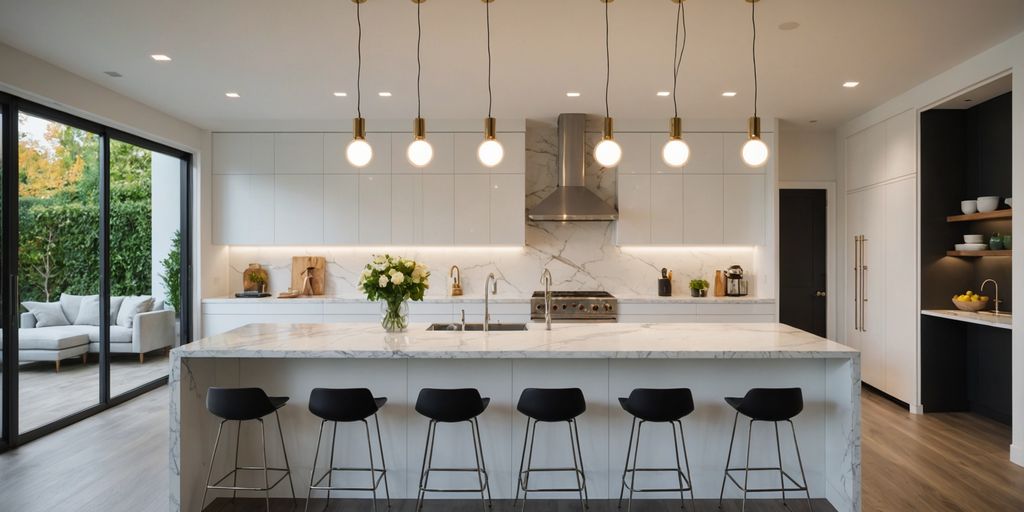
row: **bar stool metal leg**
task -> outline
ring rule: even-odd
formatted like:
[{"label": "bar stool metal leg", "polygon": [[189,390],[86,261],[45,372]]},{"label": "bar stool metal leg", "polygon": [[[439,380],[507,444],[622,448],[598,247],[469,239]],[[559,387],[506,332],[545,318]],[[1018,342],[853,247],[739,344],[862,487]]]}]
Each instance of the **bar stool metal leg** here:
[{"label": "bar stool metal leg", "polygon": [[267,455],[265,431],[265,424],[262,418],[258,419],[260,424],[262,441],[263,457],[263,469],[265,481],[265,500],[267,512],[270,512],[269,489],[270,489],[269,480],[268,458]]},{"label": "bar stool metal leg", "polygon": [[311,471],[309,487],[307,491],[307,496],[304,510],[308,512],[311,498],[312,488],[315,484],[316,467],[323,435],[323,431],[327,420],[322,420],[319,432],[317,445],[314,454],[314,458]]},{"label": "bar stool metal leg", "polygon": [[639,451],[642,428],[644,421],[640,421],[637,427],[637,436],[636,443],[633,455],[633,459],[631,477],[631,481],[629,486],[630,492],[627,503],[627,512],[631,509],[631,504],[634,493],[637,461]]},{"label": "bar stool metal leg", "polygon": [[587,487],[586,476],[582,455],[582,448],[579,437],[578,429],[578,425],[575,418],[570,421],[571,423],[572,429],[575,436],[577,449],[579,460],[579,465],[578,469],[582,483],[583,494],[584,498],[584,508],[589,508],[589,496]]},{"label": "bar stool metal leg", "polygon": [[731,463],[731,454],[733,449],[739,413],[737,412],[734,416],[734,422],[730,439],[730,444],[727,456],[727,462],[725,466],[718,507],[721,508],[724,495],[724,491],[727,479],[729,474],[728,473]]},{"label": "bar stool metal leg", "polygon": [[[688,455],[682,421],[678,420],[679,428],[679,433],[682,444],[684,460],[686,471],[686,481],[687,485],[690,489],[690,494],[691,506],[694,511],[696,511],[695,497],[692,480],[692,475],[688,460]],[[678,455],[678,448],[677,453]]]},{"label": "bar stool metal leg", "polygon": [[369,474],[371,480],[370,484],[372,505],[374,512],[377,512],[376,500],[377,496],[376,489],[376,471],[374,462],[371,438],[367,420],[362,420],[366,435],[369,458],[369,465],[370,469]]},{"label": "bar stool metal leg", "polygon": [[617,508],[621,508],[621,505],[626,485],[625,484],[628,468],[629,470],[629,461],[632,451],[637,420],[638,419],[634,416],[632,421],[630,434],[627,448],[627,452],[624,465],[624,468],[621,480],[620,491],[620,495],[618,501]]},{"label": "bar stool metal leg", "polygon": [[524,433],[524,440],[519,469],[517,475],[516,490],[513,503],[513,507],[517,504],[519,497],[519,493],[523,486],[523,471],[525,459],[526,458],[527,446],[529,442],[530,424],[531,420],[528,416]]},{"label": "bar stool metal leg", "polygon": [[[532,466],[532,458],[536,432],[537,421],[533,420],[533,426],[531,431],[530,424],[530,418],[528,418],[526,432],[527,436],[524,440],[524,453],[526,453],[526,441],[529,440],[529,451],[526,460],[525,472],[521,462],[519,477],[519,484],[523,491],[523,501],[522,510],[525,511],[527,498],[528,498],[530,469]],[[518,497],[518,488],[517,495]]]},{"label": "bar stool metal leg", "polygon": [[809,487],[804,470],[795,431],[795,426],[791,420],[787,420],[790,425],[794,440],[794,444],[803,483],[804,490],[806,494],[808,509],[813,512],[809,491]]},{"label": "bar stool metal leg", "polygon": [[222,432],[224,423],[228,420],[222,420],[219,425],[214,447],[212,452],[206,485],[205,484],[203,499],[201,503],[201,510],[205,507],[207,495],[208,493],[213,471],[215,458]]},{"label": "bar stool metal leg", "polygon": [[[286,468],[291,468],[288,460],[287,451],[283,436],[283,429],[281,428],[281,424],[278,411],[274,411],[274,413],[278,429]],[[296,499],[291,471],[289,470],[287,475],[288,477],[292,500]]]},{"label": "bar stool metal leg", "polygon": [[785,484],[784,475],[782,467],[783,467],[781,453],[781,445],[779,435],[778,424],[777,422],[773,422],[775,433],[777,448],[777,452],[779,467],[780,488],[781,490],[783,505],[787,505],[786,503]]},{"label": "bar stool metal leg", "polygon": [[[328,488],[333,487],[333,475],[335,464],[335,456],[336,438],[338,427],[338,423],[333,421],[332,436],[329,464],[330,464],[328,474]],[[327,501],[329,505],[331,489],[327,489]]]},{"label": "bar stool metal leg", "polygon": [[[241,434],[241,421],[237,421],[236,440],[235,455],[234,462],[235,472],[232,480],[232,486],[237,488],[237,473],[238,467],[239,449]],[[237,491],[233,490],[232,493],[232,499],[235,499],[237,496]]]},{"label": "bar stool metal leg", "polygon": [[749,486],[748,483],[750,468],[749,462],[750,460],[750,453],[752,434],[752,427],[754,420],[750,420],[748,427],[748,438],[746,450],[746,460],[744,470],[743,498],[741,508],[741,512],[745,512],[745,504]]},{"label": "bar stool metal leg", "polygon": [[573,436],[572,420],[570,420],[567,425],[573,459],[574,477],[576,478],[580,502],[582,507],[586,508],[586,503],[584,502],[583,489],[583,483],[581,482],[579,466],[577,459],[577,452],[579,451]]},{"label": "bar stool metal leg", "polygon": [[379,420],[376,412],[374,415],[374,419],[378,441],[378,445],[381,461],[386,498],[388,508],[391,507],[389,487],[387,477],[386,460],[384,456],[382,440],[380,429]]},{"label": "bar stool metal leg", "polygon": [[417,498],[416,511],[422,510],[423,501],[425,496],[425,491],[429,478],[429,469],[432,465],[432,461],[434,438],[436,435],[436,421],[431,420],[428,425],[428,432],[426,441],[423,461],[419,483],[419,490]]},{"label": "bar stool metal leg", "polygon": [[471,422],[475,428],[475,438],[480,456],[480,466],[482,471],[483,483],[483,488],[486,490],[488,506],[493,508],[493,501],[489,485],[489,480],[484,456],[484,452],[482,444],[482,436],[480,427],[478,422],[478,418],[473,418]]}]

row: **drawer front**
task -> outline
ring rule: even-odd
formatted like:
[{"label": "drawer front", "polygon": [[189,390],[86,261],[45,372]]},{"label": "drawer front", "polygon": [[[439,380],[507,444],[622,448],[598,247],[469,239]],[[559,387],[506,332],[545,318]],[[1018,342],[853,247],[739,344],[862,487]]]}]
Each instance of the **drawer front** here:
[{"label": "drawer front", "polygon": [[216,315],[316,315],[323,314],[324,306],[323,302],[302,302],[288,303],[284,302],[266,303],[206,303],[202,305],[203,314]]},{"label": "drawer front", "polygon": [[697,314],[697,305],[688,303],[619,303],[619,312],[620,316],[627,315],[690,315]]},{"label": "drawer front", "polygon": [[697,313],[701,315],[774,315],[776,307],[774,303],[762,304],[739,303],[741,304],[697,304]]}]

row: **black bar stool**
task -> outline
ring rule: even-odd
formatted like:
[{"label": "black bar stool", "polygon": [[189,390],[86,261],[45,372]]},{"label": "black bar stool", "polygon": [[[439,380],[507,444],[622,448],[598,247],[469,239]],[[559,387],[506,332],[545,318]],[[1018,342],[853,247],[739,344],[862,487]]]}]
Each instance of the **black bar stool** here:
[{"label": "black bar stool", "polygon": [[[387,398],[375,398],[369,389],[362,388],[352,389],[338,389],[316,388],[310,393],[309,406],[310,412],[322,419],[311,474],[305,509],[308,511],[312,490],[325,490],[329,501],[331,491],[363,491],[372,493],[373,508],[376,512],[377,490],[382,480],[384,484],[388,508],[390,508],[390,496],[387,478],[387,473],[377,412],[387,403]],[[369,457],[369,468],[353,467],[335,467],[334,462],[335,445],[338,423],[350,423],[362,421],[365,430]],[[319,478],[315,479],[316,465],[326,422],[333,422],[330,463],[328,471]],[[360,472],[368,472],[370,476],[370,487],[334,487],[332,481],[333,473],[337,471]],[[370,430],[367,419],[372,416],[374,420],[378,442],[378,450],[381,462],[381,469],[375,467]],[[325,478],[328,482],[326,487],[321,485]]]},{"label": "black bar stool", "polygon": [[[803,410],[802,392],[800,388],[755,388],[748,391],[744,397],[726,397],[725,401],[736,410],[731,440],[719,503],[720,507],[723,498],[726,480],[731,480],[743,493],[743,502],[742,509],[744,511],[747,493],[758,492],[781,492],[785,504],[785,491],[802,491],[806,493],[808,508],[813,511],[794,426],[791,420]],[[750,467],[750,443],[753,424],[758,421],[774,423],[779,467]],[[795,449],[803,483],[799,483],[782,468],[781,446],[779,436],[778,423],[784,421],[790,424],[793,435]],[[744,467],[730,468],[731,456],[739,414],[749,418],[746,460]],[[780,488],[762,488],[750,489],[747,484],[750,471],[779,471]],[[729,473],[735,471],[744,471],[744,480],[742,485]],[[795,487],[785,487],[787,478]]]},{"label": "black bar stool", "polygon": [[[210,387],[207,394],[207,409],[214,415],[221,418],[215,443],[211,457],[210,466],[202,503],[204,509],[208,490],[231,490],[233,499],[238,491],[265,491],[266,507],[270,511],[269,491],[288,477],[293,500],[295,496],[279,415],[277,411],[287,403],[289,397],[268,397],[261,388],[228,388]],[[238,442],[240,438],[241,425],[242,421],[258,421],[261,429],[263,460],[263,466],[238,466]],[[224,425],[228,421],[238,421],[236,443],[234,469],[211,484],[215,458]],[[277,422],[285,463],[285,468],[268,467],[265,428],[263,417],[273,413]],[[264,487],[241,487],[237,485],[237,475],[239,470],[246,471],[264,471]],[[271,485],[269,471],[283,472],[282,476]],[[229,477],[232,477],[232,486],[219,485]]]},{"label": "black bar stool", "polygon": [[[479,424],[477,418],[489,405],[490,399],[481,397],[479,391],[473,388],[455,389],[439,389],[423,388],[419,393],[415,408],[418,413],[430,419],[419,483],[416,510],[421,510],[427,492],[479,492],[484,510],[493,505],[484,458]],[[476,468],[436,468],[431,466],[438,423],[460,423],[466,422],[470,424],[476,464]],[[479,488],[467,489],[442,489],[428,487],[430,471],[449,472],[476,472],[478,477]]]},{"label": "black bar stool", "polygon": [[[516,409],[527,417],[526,429],[516,492],[513,504],[519,499],[519,490],[523,491],[523,510],[525,510],[528,492],[578,492],[582,508],[589,508],[589,497],[587,493],[586,480],[576,418],[586,411],[586,405],[583,392],[577,388],[551,389],[529,388],[522,391]],[[533,447],[538,422],[551,423],[566,422],[568,427],[574,467],[556,468],[532,468]],[[577,482],[577,488],[529,488],[530,472],[573,472]]]},{"label": "black bar stool", "polygon": [[[691,507],[696,510],[684,433],[681,419],[694,411],[694,404],[691,390],[686,388],[664,389],[637,388],[633,390],[627,398],[619,398],[619,402],[623,409],[633,416],[629,445],[627,451],[618,504],[620,508],[624,491],[629,490],[627,511],[631,509],[631,504],[634,492],[680,492],[681,506],[685,508],[685,492],[689,491],[691,495]],[[642,428],[645,422],[660,423],[669,423],[672,428],[676,468],[637,468],[637,462]],[[657,489],[639,489],[635,487],[636,473],[641,472],[674,472],[679,480],[679,488]],[[681,440],[683,449],[683,461],[679,458],[679,446]],[[634,458],[630,466],[630,453]],[[685,473],[681,462],[685,462]]]}]

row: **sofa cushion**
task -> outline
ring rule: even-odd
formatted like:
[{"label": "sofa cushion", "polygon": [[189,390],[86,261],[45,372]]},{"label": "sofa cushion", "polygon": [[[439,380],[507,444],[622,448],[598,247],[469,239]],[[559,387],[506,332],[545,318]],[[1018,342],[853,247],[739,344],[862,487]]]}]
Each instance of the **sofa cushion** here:
[{"label": "sofa cushion", "polygon": [[[110,328],[110,343],[132,343],[132,329],[113,325]],[[99,331],[100,328],[95,326],[82,326],[83,332],[87,334],[88,341],[93,342],[98,342],[100,338]]]},{"label": "sofa cushion", "polygon": [[[99,295],[92,295],[82,297],[77,317],[74,322],[74,325],[88,325],[99,326]],[[119,309],[125,297],[111,297],[110,302],[110,318],[111,324],[115,324]]]},{"label": "sofa cushion", "polygon": [[60,350],[88,344],[89,338],[85,328],[76,326],[57,326],[53,327],[25,329],[19,329],[19,350]]},{"label": "sofa cushion", "polygon": [[148,312],[152,309],[154,302],[153,296],[127,296],[124,300],[119,310],[116,324],[122,327],[131,328],[133,325],[134,319],[137,314]]},{"label": "sofa cushion", "polygon": [[70,324],[64,315],[59,302],[38,302],[26,301],[21,304],[36,318],[36,327],[66,326]]},{"label": "sofa cushion", "polygon": [[66,318],[70,324],[73,324],[77,318],[82,300],[84,296],[62,293],[59,300],[60,301],[60,305]]}]

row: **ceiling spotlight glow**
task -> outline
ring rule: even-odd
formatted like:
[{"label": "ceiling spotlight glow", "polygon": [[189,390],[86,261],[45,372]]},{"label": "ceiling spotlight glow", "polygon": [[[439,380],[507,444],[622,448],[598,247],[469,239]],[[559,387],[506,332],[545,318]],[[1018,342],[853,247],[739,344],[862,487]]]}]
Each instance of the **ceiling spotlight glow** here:
[{"label": "ceiling spotlight glow", "polygon": [[159,61],[164,62],[173,60],[168,56],[163,54],[154,54],[150,57],[155,61]]},{"label": "ceiling spotlight glow", "polygon": [[347,93],[345,92],[335,92],[334,91],[333,96],[338,97],[347,97]]},{"label": "ceiling spotlight glow", "polygon": [[581,93],[577,92],[567,92],[565,96],[573,98],[577,97],[581,97]]},{"label": "ceiling spotlight glow", "polygon": [[392,93],[391,92],[383,91],[378,93],[378,96],[383,97],[391,97],[392,95]]},{"label": "ceiling spotlight glow", "polygon": [[237,92],[226,92],[225,95],[226,97],[231,98],[240,98],[240,94]]},{"label": "ceiling spotlight glow", "polygon": [[722,95],[724,97],[734,97],[738,94],[736,92],[732,91],[725,91],[727,92],[723,92]]},{"label": "ceiling spotlight glow", "polygon": [[846,88],[853,88],[858,87],[860,83],[856,81],[848,81],[841,84]]},{"label": "ceiling spotlight glow", "polygon": [[668,97],[672,94],[668,91],[660,91],[655,94],[659,97]]}]

